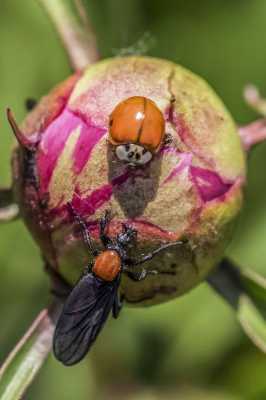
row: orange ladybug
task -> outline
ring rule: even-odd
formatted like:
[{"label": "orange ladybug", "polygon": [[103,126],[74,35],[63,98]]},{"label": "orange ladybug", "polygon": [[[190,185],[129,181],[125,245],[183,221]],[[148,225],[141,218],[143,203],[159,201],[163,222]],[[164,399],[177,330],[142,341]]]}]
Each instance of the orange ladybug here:
[{"label": "orange ladybug", "polygon": [[112,144],[116,146],[116,155],[118,159],[126,162],[132,165],[144,165],[152,159],[154,153],[158,151],[165,138],[165,121],[162,112],[152,100],[142,96],[133,96],[119,103],[112,112],[109,118],[109,139]]}]

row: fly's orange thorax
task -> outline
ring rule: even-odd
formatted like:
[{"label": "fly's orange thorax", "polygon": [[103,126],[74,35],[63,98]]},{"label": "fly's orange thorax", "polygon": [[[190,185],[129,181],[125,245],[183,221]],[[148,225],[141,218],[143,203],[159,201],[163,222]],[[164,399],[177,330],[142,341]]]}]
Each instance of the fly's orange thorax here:
[{"label": "fly's orange thorax", "polygon": [[121,270],[121,259],[119,255],[116,251],[112,250],[106,250],[101,253],[96,257],[95,262],[92,269],[93,273],[98,277],[106,281],[113,281]]},{"label": "fly's orange thorax", "polygon": [[155,103],[151,100],[145,97],[139,96],[135,96],[127,99],[118,104],[110,115],[109,122],[109,138],[112,144],[117,145],[127,143],[134,143],[139,144],[153,152],[157,151],[163,141],[165,133],[165,121],[162,113]]}]

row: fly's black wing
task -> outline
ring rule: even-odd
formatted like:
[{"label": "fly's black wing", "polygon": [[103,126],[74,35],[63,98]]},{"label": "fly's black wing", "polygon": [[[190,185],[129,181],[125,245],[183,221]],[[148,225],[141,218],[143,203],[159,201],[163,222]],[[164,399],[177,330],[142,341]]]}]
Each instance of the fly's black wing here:
[{"label": "fly's black wing", "polygon": [[119,283],[119,278],[112,282],[106,282],[89,273],[79,281],[70,294],[66,301],[56,327],[54,336],[53,347],[55,357],[65,365],[72,365],[80,361],[86,355],[107,319],[115,300]]}]

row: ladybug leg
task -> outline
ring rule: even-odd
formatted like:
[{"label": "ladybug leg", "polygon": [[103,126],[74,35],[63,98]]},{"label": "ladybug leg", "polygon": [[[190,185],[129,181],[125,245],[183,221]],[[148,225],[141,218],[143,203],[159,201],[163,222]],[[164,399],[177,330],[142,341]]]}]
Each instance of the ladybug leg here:
[{"label": "ladybug leg", "polygon": [[143,256],[142,258],[134,260],[130,259],[128,259],[126,260],[126,264],[130,266],[134,266],[139,265],[143,263],[152,259],[153,259],[153,257],[162,251],[170,247],[177,246],[185,243],[181,241],[177,241],[177,242],[168,243],[161,246],[149,253]]},{"label": "ladybug leg", "polygon": [[170,133],[166,133],[164,139],[164,145],[168,145],[172,143],[173,139],[172,135]]},{"label": "ladybug leg", "polygon": [[110,210],[106,210],[105,213],[104,217],[100,219],[100,238],[105,248],[106,247],[112,242],[110,238],[106,233],[106,229],[111,219],[111,215]]},{"label": "ladybug leg", "polygon": [[89,249],[91,253],[94,257],[98,255],[98,251],[94,248],[90,234],[85,221],[82,218],[77,212],[74,208],[71,203],[67,203],[67,206],[74,219],[78,224],[81,228],[81,232],[83,237],[83,240],[86,245]]},{"label": "ladybug leg", "polygon": [[115,298],[113,306],[112,311],[113,318],[117,319],[123,306],[124,295],[120,297],[118,293],[117,296]]}]

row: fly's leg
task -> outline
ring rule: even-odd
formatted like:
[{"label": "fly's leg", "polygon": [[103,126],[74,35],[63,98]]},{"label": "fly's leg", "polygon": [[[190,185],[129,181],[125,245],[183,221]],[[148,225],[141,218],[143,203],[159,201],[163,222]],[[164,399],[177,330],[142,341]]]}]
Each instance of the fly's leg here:
[{"label": "fly's leg", "polygon": [[93,264],[94,263],[91,263],[89,264],[85,267],[81,277],[83,277],[88,274],[92,272]]},{"label": "fly's leg", "polygon": [[[141,259],[132,260],[134,259],[129,259],[125,260],[126,265],[129,266],[136,266],[144,263],[152,259],[156,255],[162,251],[168,248],[179,245],[183,244],[185,242],[178,241],[176,242],[170,243],[162,245],[156,249],[140,258]],[[157,275],[158,271],[142,269],[140,272],[136,271],[132,271],[132,270],[125,266],[123,270],[132,280],[136,281],[140,281],[146,278],[148,274],[153,275]]]},{"label": "fly's leg", "polygon": [[120,297],[118,293],[115,299],[113,306],[112,311],[113,318],[117,319],[119,315],[122,308],[123,304],[124,297],[122,296]]},{"label": "fly's leg", "polygon": [[111,219],[111,215],[110,210],[106,210],[105,213],[104,217],[100,219],[100,238],[102,242],[104,247],[106,247],[112,242],[110,238],[106,233],[106,229]]},{"label": "fly's leg", "polygon": [[43,256],[44,264],[44,268],[46,272],[49,276],[51,280],[51,287],[50,291],[56,298],[64,300],[67,298],[70,293],[72,289],[71,285],[66,281],[64,279],[49,263]]},{"label": "fly's leg", "polygon": [[153,259],[153,257],[162,251],[168,248],[180,245],[185,243],[182,241],[176,241],[178,242],[169,243],[162,245],[156,249],[140,258],[135,260],[129,259],[126,260],[126,264],[129,266],[134,266],[139,265],[143,263],[152,259]]},{"label": "fly's leg", "polygon": [[94,257],[98,255],[98,251],[94,248],[90,234],[85,221],[82,218],[77,212],[74,208],[71,203],[68,202],[67,205],[69,211],[73,217],[76,222],[78,223],[81,228],[81,232],[83,237],[83,240],[86,245],[89,249],[91,253]]},{"label": "fly's leg", "polygon": [[133,271],[129,269],[126,267],[124,267],[123,270],[127,275],[129,278],[135,281],[139,281],[144,280],[147,276],[148,275],[156,275],[158,272],[154,270],[151,270],[143,269],[140,271]]}]

